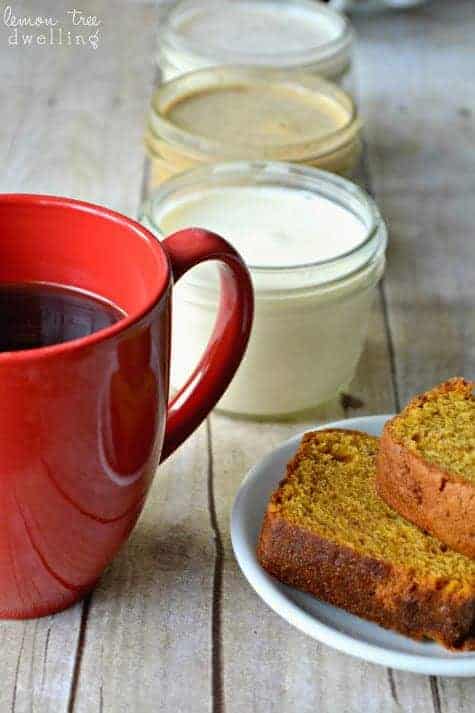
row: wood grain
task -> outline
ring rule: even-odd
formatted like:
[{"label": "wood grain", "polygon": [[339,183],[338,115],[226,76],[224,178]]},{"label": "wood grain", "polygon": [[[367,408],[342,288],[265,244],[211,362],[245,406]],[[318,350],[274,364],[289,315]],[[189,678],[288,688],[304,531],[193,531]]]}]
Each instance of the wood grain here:
[{"label": "wood grain", "polygon": [[215,547],[208,512],[208,462],[206,440],[206,427],[202,426],[183,448],[160,469],[139,523],[128,544],[110,567],[92,597],[78,680],[74,710],[83,713],[102,710],[116,713],[130,711],[188,711],[192,713],[206,710],[211,698],[211,619],[213,576]]},{"label": "wood grain", "polygon": [[0,688],[0,710],[21,713],[32,710],[36,713],[66,713],[68,708],[73,670],[77,647],[81,605],[77,605],[67,611],[52,617],[23,622],[2,622],[0,626],[0,679],[2,684]]},{"label": "wood grain", "polygon": [[[475,308],[473,278],[475,247],[473,239],[475,174],[471,149],[475,139],[475,128],[472,113],[475,109],[475,91],[472,73],[474,10],[473,2],[437,3],[409,16],[397,13],[384,28],[382,19],[368,19],[360,30],[366,36],[360,50],[362,92],[365,98],[363,109],[366,116],[370,164],[376,197],[389,221],[391,237],[385,286],[389,321],[394,347],[396,379],[399,397],[403,403],[414,393],[456,374],[473,377],[475,358]],[[391,59],[391,71],[382,61],[388,30],[396,50]]]}]

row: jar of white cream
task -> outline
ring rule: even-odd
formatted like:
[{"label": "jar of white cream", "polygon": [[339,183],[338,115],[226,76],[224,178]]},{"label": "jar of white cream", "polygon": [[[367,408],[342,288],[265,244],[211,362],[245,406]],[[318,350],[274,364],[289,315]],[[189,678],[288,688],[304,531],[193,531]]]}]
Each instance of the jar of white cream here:
[{"label": "jar of white cream", "polygon": [[[363,347],[370,313],[377,285],[384,271],[387,236],[385,225],[374,202],[359,188],[347,180],[317,169],[273,162],[241,162],[217,164],[194,170],[163,183],[143,207],[141,221],[161,238],[185,227],[202,227],[221,234],[241,252],[250,269],[255,290],[255,319],[247,353],[233,381],[218,406],[222,411],[252,417],[283,417],[313,408],[333,398],[347,387],[352,378]],[[173,334],[172,385],[178,386],[186,380],[212,332],[218,300],[219,284],[217,268],[210,264],[196,269],[180,281],[175,293]]]},{"label": "jar of white cream", "polygon": [[219,65],[249,65],[289,71],[299,70],[305,72],[316,73],[333,81],[342,82],[349,77],[354,40],[354,34],[348,20],[322,3],[308,0],[182,0],[169,13],[160,26],[158,60],[163,79],[167,81],[188,72]]}]

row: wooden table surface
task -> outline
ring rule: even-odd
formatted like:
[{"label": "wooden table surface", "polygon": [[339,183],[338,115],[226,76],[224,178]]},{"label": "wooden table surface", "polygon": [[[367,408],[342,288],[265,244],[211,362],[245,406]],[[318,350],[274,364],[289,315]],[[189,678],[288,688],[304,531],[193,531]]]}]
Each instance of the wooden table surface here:
[{"label": "wooden table surface", "polygon": [[[61,614],[33,621],[0,623],[0,713],[116,713],[120,712],[215,713],[387,713],[473,713],[475,706],[475,681],[412,675],[366,663],[336,652],[296,631],[261,603],[238,570],[230,545],[229,514],[236,491],[249,466],[280,442],[311,423],[250,423],[213,415],[158,473],[145,511],[127,546],[110,566],[91,597]],[[348,400],[331,405],[316,415],[313,423],[344,417],[393,411],[412,394],[454,374],[475,376],[474,284],[475,164],[474,160],[475,62],[475,6],[472,0],[438,0],[417,11],[360,19],[356,75],[367,140],[367,180],[391,228],[387,273],[373,313],[368,343]],[[100,203],[135,216],[146,189],[142,135],[148,98],[158,75],[153,61],[160,11],[152,2],[91,0],[79,6],[102,19],[103,37],[99,48],[10,46],[11,30],[0,21],[0,129],[1,191],[41,192],[68,195]],[[68,5],[46,0],[17,1],[12,9],[18,14],[63,16]]]}]

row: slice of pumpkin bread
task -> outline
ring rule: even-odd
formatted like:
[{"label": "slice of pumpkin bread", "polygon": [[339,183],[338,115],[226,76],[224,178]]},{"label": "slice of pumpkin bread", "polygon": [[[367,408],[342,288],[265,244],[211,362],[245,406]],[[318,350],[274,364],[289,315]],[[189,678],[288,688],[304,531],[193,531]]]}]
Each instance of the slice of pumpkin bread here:
[{"label": "slice of pumpkin bread", "polygon": [[475,650],[475,562],[455,552],[401,517],[377,496],[375,487],[377,438],[355,431],[334,429],[309,433],[305,435],[295,456],[288,466],[286,476],[270,500],[260,535],[257,551],[260,564],[280,581],[311,593],[339,607],[415,638],[431,638],[452,649]]},{"label": "slice of pumpkin bread", "polygon": [[404,516],[454,549],[475,559],[475,399],[473,395],[474,383],[460,378],[454,378],[413,399],[400,414],[386,424],[381,441],[380,452],[377,459],[377,491],[382,498]]}]

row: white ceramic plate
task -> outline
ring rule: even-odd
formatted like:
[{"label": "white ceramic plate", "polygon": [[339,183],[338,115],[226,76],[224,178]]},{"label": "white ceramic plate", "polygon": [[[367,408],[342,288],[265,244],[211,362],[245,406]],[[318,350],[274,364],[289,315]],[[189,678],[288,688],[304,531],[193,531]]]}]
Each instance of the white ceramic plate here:
[{"label": "white ceramic plate", "polygon": [[[297,628],[321,642],[341,651],[384,666],[423,674],[467,677],[475,675],[475,653],[452,653],[434,643],[418,642],[380,627],[323,602],[309,595],[280,583],[265,572],[258,563],[255,551],[258,536],[269,497],[283,476],[286,465],[298,447],[302,433],[281,445],[252,468],[243,482],[236,497],[231,518],[231,538],[236,558],[245,576],[260,597],[277,613]],[[361,430],[380,436],[384,423],[390,416],[373,416],[336,422],[319,427],[335,427]]]}]

